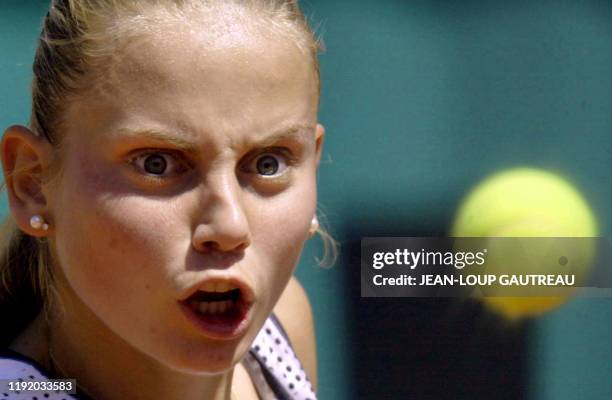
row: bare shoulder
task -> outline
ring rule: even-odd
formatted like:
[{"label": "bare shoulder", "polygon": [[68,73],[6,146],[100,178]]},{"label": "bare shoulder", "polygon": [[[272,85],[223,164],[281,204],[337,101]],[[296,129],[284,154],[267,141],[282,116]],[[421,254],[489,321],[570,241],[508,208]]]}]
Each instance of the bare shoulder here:
[{"label": "bare shoulder", "polygon": [[292,277],[274,309],[274,313],[278,318],[287,333],[295,351],[307,374],[315,390],[317,388],[316,343],[314,321],[312,310],[306,291],[295,277]]}]

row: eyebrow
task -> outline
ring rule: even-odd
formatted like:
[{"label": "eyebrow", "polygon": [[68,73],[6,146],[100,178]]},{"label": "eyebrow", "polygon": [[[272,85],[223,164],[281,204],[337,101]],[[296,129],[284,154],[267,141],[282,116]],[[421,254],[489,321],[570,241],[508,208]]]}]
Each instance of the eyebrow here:
[{"label": "eyebrow", "polygon": [[308,134],[314,131],[315,127],[311,125],[296,124],[286,128],[284,128],[275,132],[256,142],[258,146],[263,147],[270,147],[279,142],[287,140],[296,140],[302,143],[308,143]]},{"label": "eyebrow", "polygon": [[181,150],[190,151],[194,152],[197,148],[196,144],[192,142],[175,135],[173,135],[162,130],[154,129],[138,129],[134,130],[127,128],[121,128],[116,131],[116,136],[120,138],[146,138],[169,143]]},{"label": "eyebrow", "polygon": [[[196,152],[199,146],[195,143],[163,130],[155,129],[148,129],[134,130],[127,128],[119,128],[116,132],[120,138],[146,138],[158,141],[166,142],[181,150],[189,152]],[[260,140],[254,140],[253,142],[262,147],[269,147],[281,141],[288,140],[296,140],[305,144],[308,141],[306,133],[310,133],[314,131],[315,127],[313,125],[295,124],[272,133]]]}]

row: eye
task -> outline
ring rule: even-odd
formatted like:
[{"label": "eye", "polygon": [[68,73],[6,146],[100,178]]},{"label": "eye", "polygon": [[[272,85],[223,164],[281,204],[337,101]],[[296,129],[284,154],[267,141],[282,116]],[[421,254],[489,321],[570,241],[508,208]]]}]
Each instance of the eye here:
[{"label": "eye", "polygon": [[292,159],[288,153],[288,150],[280,149],[274,151],[268,150],[257,155],[250,160],[245,168],[246,172],[250,172],[255,173],[264,177],[273,177],[283,175],[287,169],[292,163]]},{"label": "eye", "polygon": [[138,154],[132,158],[132,163],[136,165],[140,170],[145,172],[148,175],[158,179],[167,179],[168,177],[164,175],[168,169],[172,170],[171,175],[179,173],[185,170],[184,164],[177,160],[177,156],[173,154],[156,150]]},{"label": "eye", "polygon": [[275,157],[267,154],[257,158],[256,168],[258,173],[262,175],[275,175],[279,169],[281,162]]}]

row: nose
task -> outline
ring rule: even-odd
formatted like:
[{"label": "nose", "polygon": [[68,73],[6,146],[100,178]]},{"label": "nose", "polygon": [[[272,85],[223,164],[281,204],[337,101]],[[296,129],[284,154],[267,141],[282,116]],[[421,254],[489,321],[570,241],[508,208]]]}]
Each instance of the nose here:
[{"label": "nose", "polygon": [[244,209],[241,188],[235,177],[228,174],[220,174],[209,179],[207,183],[207,199],[204,206],[204,218],[196,228],[193,237],[193,245],[196,250],[204,252],[240,253],[249,246],[251,238],[248,219]]}]

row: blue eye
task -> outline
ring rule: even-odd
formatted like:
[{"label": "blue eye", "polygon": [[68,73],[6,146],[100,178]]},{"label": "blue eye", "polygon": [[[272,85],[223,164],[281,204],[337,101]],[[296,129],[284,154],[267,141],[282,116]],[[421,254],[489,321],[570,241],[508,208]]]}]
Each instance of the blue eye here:
[{"label": "blue eye", "polygon": [[267,152],[259,155],[253,159],[254,167],[256,173],[263,176],[269,177],[283,174],[287,168],[289,163],[286,156],[273,153]]},{"label": "blue eye", "polygon": [[149,151],[136,156],[131,160],[140,170],[145,172],[146,174],[155,178],[163,179],[167,178],[168,172],[169,168],[172,175],[183,171],[184,167],[181,162],[177,161],[176,156],[170,153],[158,151]]},{"label": "blue eye", "polygon": [[166,170],[167,164],[165,158],[158,154],[153,154],[146,157],[144,165],[144,170],[149,173],[157,175],[162,174]]},{"label": "blue eye", "polygon": [[272,175],[276,174],[279,168],[279,161],[274,157],[270,155],[265,155],[257,159],[257,170],[259,174],[264,175]]}]

